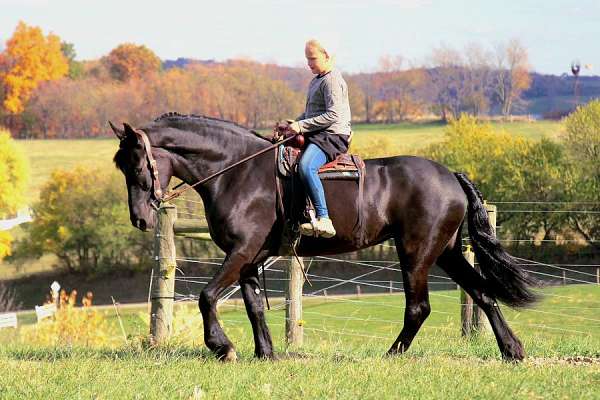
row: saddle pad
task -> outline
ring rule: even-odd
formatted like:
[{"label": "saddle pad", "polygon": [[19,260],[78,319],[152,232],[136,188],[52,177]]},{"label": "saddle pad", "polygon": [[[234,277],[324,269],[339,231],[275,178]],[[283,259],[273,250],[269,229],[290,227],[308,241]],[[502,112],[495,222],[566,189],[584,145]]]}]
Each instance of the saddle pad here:
[{"label": "saddle pad", "polygon": [[[356,155],[342,154],[333,161],[322,166],[319,170],[319,177],[323,180],[359,180],[360,173],[356,163],[359,163],[360,166],[364,165],[363,161]],[[297,164],[302,153],[299,149],[283,145],[279,147],[278,168],[279,173],[284,177],[289,177],[297,171]]]}]

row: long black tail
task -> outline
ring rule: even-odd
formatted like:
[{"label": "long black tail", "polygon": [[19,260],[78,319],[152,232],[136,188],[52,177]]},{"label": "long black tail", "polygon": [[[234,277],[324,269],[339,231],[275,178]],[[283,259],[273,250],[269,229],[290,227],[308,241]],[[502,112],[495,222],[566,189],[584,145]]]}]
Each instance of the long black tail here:
[{"label": "long black tail", "polygon": [[512,307],[523,307],[534,303],[537,299],[536,295],[531,288],[538,285],[537,280],[530,276],[520,268],[513,257],[504,250],[500,243],[493,234],[485,207],[482,202],[482,195],[464,173],[454,173],[468,198],[468,230],[477,260],[481,266],[481,272],[487,284],[487,288],[490,295]]}]

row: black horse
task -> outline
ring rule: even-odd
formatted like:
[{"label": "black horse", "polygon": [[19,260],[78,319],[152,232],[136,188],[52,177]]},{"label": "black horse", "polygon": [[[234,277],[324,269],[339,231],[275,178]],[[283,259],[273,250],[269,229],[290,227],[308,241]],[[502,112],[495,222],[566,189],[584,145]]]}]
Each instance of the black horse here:
[{"label": "black horse", "polygon": [[[308,256],[343,253],[371,246],[393,238],[401,265],[406,299],[404,326],[388,353],[393,354],[405,352],[430,312],[428,293],[428,271],[435,262],[471,296],[488,317],[502,355],[507,361],[524,359],[522,344],[508,326],[496,302],[501,301],[512,307],[523,307],[537,300],[531,289],[535,281],[521,270],[493,236],[480,193],[464,174],[449,172],[446,168],[432,161],[416,157],[403,156],[367,160],[364,190],[362,236],[360,242],[353,230],[357,217],[356,182],[324,181],[329,212],[338,234],[330,239],[303,237],[297,249],[299,256]],[[255,341],[255,357],[274,358],[272,342],[265,319],[262,299],[259,293],[258,265],[269,257],[280,254],[284,221],[278,212],[273,152],[268,152],[195,188],[203,200],[210,233],[213,240],[226,254],[222,267],[200,294],[199,306],[204,322],[204,340],[209,349],[221,360],[236,360],[236,350],[218,322],[216,306],[218,298],[229,285],[239,282]],[[190,185],[268,146],[270,142],[254,132],[228,121],[199,116],[185,116],[169,112],[142,128],[149,140],[163,192],[173,175]],[[121,129],[110,124],[121,143],[113,160],[126,178],[131,224],[142,230],[152,229],[156,222],[156,197],[149,159],[140,135],[128,123]],[[468,210],[469,234],[482,272],[476,272],[462,255],[460,233]]]}]

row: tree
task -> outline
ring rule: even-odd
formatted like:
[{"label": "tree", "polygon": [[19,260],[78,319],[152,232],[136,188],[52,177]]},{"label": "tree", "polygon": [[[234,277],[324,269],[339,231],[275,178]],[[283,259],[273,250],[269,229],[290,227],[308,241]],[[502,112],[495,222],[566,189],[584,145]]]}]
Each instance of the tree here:
[{"label": "tree", "polygon": [[127,81],[133,78],[139,78],[151,72],[158,72],[161,67],[161,62],[154,52],[143,45],[137,45],[129,43],[125,43],[120,45],[114,49],[105,57],[103,61],[107,66],[113,78],[122,81]]},{"label": "tree", "polygon": [[[564,137],[565,144],[578,171],[576,195],[574,197],[577,201],[596,202],[596,206],[593,210],[598,211],[600,209],[597,205],[600,201],[600,100],[594,100],[584,106],[578,107],[576,111],[567,117],[564,122],[566,133]],[[574,228],[591,243],[598,247],[597,241],[600,237],[600,226],[596,215],[583,214],[571,214],[571,221]]]},{"label": "tree", "polygon": [[446,46],[442,46],[433,50],[430,56],[432,66],[429,70],[429,78],[431,102],[433,103],[435,111],[440,114],[441,118],[445,121],[458,118],[461,111],[461,100],[464,96],[463,62],[462,55],[456,49]]},{"label": "tree", "polygon": [[33,92],[42,82],[54,80],[65,76],[68,72],[68,63],[61,50],[60,38],[53,34],[44,35],[39,27],[29,27],[23,22],[19,22],[14,34],[7,42],[7,46],[4,52],[0,54],[0,78],[5,88],[4,107],[9,113],[16,114],[23,112],[25,105]]},{"label": "tree", "polygon": [[518,102],[523,91],[529,88],[531,81],[529,70],[528,53],[525,47],[516,39],[511,39],[506,46],[499,45],[496,49],[496,60],[494,85],[496,98],[501,107],[501,111],[504,116],[509,116],[513,107]]},{"label": "tree", "polygon": [[[28,162],[23,152],[12,139],[8,131],[0,129],[0,219],[3,219],[15,213],[24,204],[26,187],[28,179]],[[7,232],[0,232],[0,259],[9,254],[11,248],[12,236]]]},{"label": "tree", "polygon": [[[434,144],[425,149],[424,154],[454,170],[464,172],[475,182],[487,200],[531,201],[531,194],[535,192],[535,198],[544,201],[563,201],[568,199],[574,185],[573,172],[566,157],[564,147],[547,139],[537,142],[503,132],[496,132],[491,125],[480,123],[472,116],[463,115],[449,124],[443,142]],[[503,223],[503,233],[505,237],[511,233],[517,237],[537,238],[540,233],[545,237],[555,237],[559,233],[564,233],[566,225],[566,215],[537,213],[527,214],[513,214],[501,213],[499,222]]]},{"label": "tree", "polygon": [[128,207],[122,177],[115,173],[108,174],[102,170],[78,167],[70,171],[56,170],[42,189],[39,202],[33,206],[34,220],[24,227],[26,237],[17,243],[14,259],[21,260],[49,253],[57,255],[61,266],[72,272],[78,272],[86,274],[97,274],[108,271],[114,268],[141,269],[150,264],[151,248],[151,241],[149,237],[137,231],[128,223]]},{"label": "tree", "polygon": [[388,122],[393,122],[404,119],[418,108],[416,98],[416,93],[423,83],[425,79],[425,75],[421,69],[412,68],[410,69],[403,69],[404,59],[400,56],[383,56],[379,61],[380,70],[379,77],[381,82],[380,87],[382,102],[380,106],[380,111],[385,114],[384,119]]},{"label": "tree", "polygon": [[474,115],[478,115],[487,111],[489,107],[489,101],[491,82],[491,68],[488,61],[489,55],[483,48],[475,44],[468,44],[462,52],[447,46],[442,46],[434,49],[430,56],[432,67],[429,71],[429,101],[433,103],[435,111],[440,114],[443,120],[456,119],[463,113],[467,112]]},{"label": "tree", "polygon": [[78,79],[84,76],[84,67],[83,63],[75,60],[76,56],[76,52],[73,43],[63,41],[61,44],[61,50],[68,62],[69,67],[69,71],[68,76],[72,79]]}]

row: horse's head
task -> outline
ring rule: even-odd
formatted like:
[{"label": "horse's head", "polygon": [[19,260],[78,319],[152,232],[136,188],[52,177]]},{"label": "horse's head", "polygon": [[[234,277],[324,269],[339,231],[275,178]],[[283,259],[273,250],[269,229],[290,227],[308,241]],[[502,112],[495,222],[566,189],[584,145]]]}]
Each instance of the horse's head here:
[{"label": "horse's head", "polygon": [[[171,176],[171,164],[163,151],[152,151],[149,157],[144,141],[139,132],[124,122],[124,129],[119,129],[109,121],[110,126],[120,141],[119,149],[114,156],[114,161],[117,167],[124,174],[128,192],[128,200],[131,224],[144,232],[153,229],[156,222],[156,211],[160,198],[160,194],[165,190]],[[159,172],[158,180],[153,179],[153,169]],[[154,156],[157,162],[153,168],[150,163]]]}]

